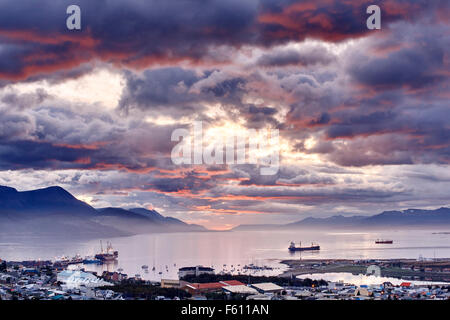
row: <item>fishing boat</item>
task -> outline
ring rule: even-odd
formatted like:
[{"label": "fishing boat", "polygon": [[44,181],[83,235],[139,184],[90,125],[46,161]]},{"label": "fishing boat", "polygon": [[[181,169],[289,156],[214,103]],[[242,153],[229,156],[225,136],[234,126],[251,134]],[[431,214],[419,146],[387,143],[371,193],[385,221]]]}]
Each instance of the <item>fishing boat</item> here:
[{"label": "fishing boat", "polygon": [[374,242],[377,244],[393,244],[393,240],[382,239],[378,239]]},{"label": "fishing boat", "polygon": [[312,243],[311,246],[307,247],[302,247],[300,242],[300,244],[298,248],[293,241],[292,243],[291,241],[289,248],[288,246],[288,250],[291,252],[300,251],[313,251],[320,250],[320,246],[317,244]]},{"label": "fishing boat", "polygon": [[78,254],[76,256],[71,259],[70,258],[69,264],[81,264],[83,262],[83,258]]},{"label": "fishing boat", "polygon": [[69,257],[65,256],[63,256],[59,258],[56,258],[55,263],[55,265],[62,266],[68,266],[70,264],[70,260]]},{"label": "fishing boat", "polygon": [[75,257],[71,258],[67,257],[68,256],[63,256],[55,261],[55,264],[61,266],[65,266],[79,264],[83,263],[83,259],[78,253]]},{"label": "fishing boat", "polygon": [[95,258],[100,260],[104,262],[108,262],[115,261],[118,259],[118,251],[114,251],[112,246],[110,242],[107,242],[107,246],[106,251],[103,250],[103,246],[101,240],[100,243],[101,247],[101,251],[100,253],[95,255]]}]

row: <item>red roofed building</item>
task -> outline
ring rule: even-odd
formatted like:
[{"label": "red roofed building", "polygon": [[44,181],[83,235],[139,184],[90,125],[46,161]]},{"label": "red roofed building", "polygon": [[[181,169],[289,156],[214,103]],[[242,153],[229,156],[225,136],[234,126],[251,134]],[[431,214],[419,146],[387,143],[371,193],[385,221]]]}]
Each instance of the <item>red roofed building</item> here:
[{"label": "red roofed building", "polygon": [[221,291],[223,287],[230,286],[245,285],[239,281],[235,280],[227,280],[229,281],[224,281],[208,283],[186,283],[183,287],[182,289],[188,292],[193,295],[203,294],[205,293],[212,292]]},{"label": "red roofed building", "polygon": [[244,285],[243,283],[237,280],[228,280],[226,281],[220,281],[220,283],[224,284],[226,286],[233,286]]},{"label": "red roofed building", "polygon": [[403,282],[399,285],[402,287],[410,287],[411,285],[411,283],[409,282]]}]

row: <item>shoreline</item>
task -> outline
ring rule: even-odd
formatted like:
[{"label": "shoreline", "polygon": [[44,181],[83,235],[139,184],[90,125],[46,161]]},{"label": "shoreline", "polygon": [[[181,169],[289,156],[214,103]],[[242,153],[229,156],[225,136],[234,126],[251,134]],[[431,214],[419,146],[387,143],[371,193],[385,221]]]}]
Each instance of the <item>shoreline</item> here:
[{"label": "shoreline", "polygon": [[288,269],[279,275],[281,277],[294,277],[305,274],[343,273],[350,273],[356,275],[366,275],[368,267],[374,265],[380,268],[381,276],[386,277],[402,279],[406,281],[410,280],[427,281],[450,282],[450,258],[442,258],[430,260],[422,260],[399,258],[397,259],[368,259],[364,260],[344,259],[329,259],[281,260],[280,263],[288,266]]}]

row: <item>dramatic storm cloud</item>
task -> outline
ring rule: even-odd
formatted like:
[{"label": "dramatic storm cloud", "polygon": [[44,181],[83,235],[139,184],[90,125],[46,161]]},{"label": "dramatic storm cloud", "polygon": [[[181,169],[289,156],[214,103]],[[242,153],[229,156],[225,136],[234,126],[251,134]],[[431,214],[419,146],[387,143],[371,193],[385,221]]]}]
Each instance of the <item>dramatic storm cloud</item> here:
[{"label": "dramatic storm cloud", "polygon": [[[178,218],[222,229],[242,223],[291,222],[310,215],[324,216],[332,214],[366,214],[409,207],[435,207],[448,205],[450,147],[449,104],[449,1],[401,0],[374,1],[382,10],[382,30],[367,30],[367,1],[351,0],[298,1],[294,0],[170,1],[18,1],[13,4],[8,0],[0,3],[0,183],[22,190],[58,184],[94,206],[151,207]],[[172,131],[179,128],[189,129],[193,121],[203,121],[205,132],[213,135],[239,136],[249,129],[279,129],[280,166],[275,175],[260,175],[260,166],[252,164],[177,165],[171,162],[171,151],[177,142],[171,140]],[[81,7],[81,30],[67,30],[66,9],[72,3]]]}]

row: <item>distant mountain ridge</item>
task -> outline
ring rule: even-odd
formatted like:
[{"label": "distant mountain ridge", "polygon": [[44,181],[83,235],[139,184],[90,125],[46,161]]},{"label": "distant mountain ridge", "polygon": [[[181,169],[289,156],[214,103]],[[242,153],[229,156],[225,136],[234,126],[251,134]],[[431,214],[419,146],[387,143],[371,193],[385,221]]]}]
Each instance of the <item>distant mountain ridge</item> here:
[{"label": "distant mountain ridge", "polygon": [[450,208],[442,207],[434,210],[416,209],[410,209],[399,211],[385,211],[379,214],[368,216],[351,216],[347,217],[340,215],[333,216],[326,218],[318,218],[310,217],[288,224],[240,225],[233,229],[234,230],[279,229],[291,229],[311,227],[336,228],[343,228],[366,227],[370,228],[391,227],[435,226],[450,226]]},{"label": "distant mountain ridge", "polygon": [[59,212],[65,212],[78,215],[95,214],[96,210],[89,205],[77,199],[63,188],[56,186],[40,189],[20,192],[13,188],[2,186],[0,186],[0,213],[13,213],[17,214],[39,212],[46,214],[53,214]]},{"label": "distant mountain ridge", "polygon": [[63,188],[56,186],[40,189],[20,192],[13,188],[5,186],[0,186],[0,233],[14,234],[27,233],[42,235],[60,234],[62,236],[85,238],[101,236],[120,236],[151,232],[176,232],[205,231],[204,227],[197,225],[192,225],[175,218],[163,216],[156,211],[142,208],[125,209],[121,208],[108,208],[96,209],[84,202],[77,199]]},{"label": "distant mountain ridge", "polygon": [[[178,219],[171,217],[164,217],[155,210],[150,210],[143,208],[137,208],[127,209],[111,207],[98,209],[97,208],[98,214],[95,219],[97,221],[101,221],[105,224],[105,217],[107,222],[112,222],[131,223],[129,227],[130,231],[139,231],[139,233],[145,233],[145,231],[157,231],[162,228],[166,231],[205,231],[206,229],[200,225],[188,224]],[[131,222],[137,222],[134,224]]]}]

